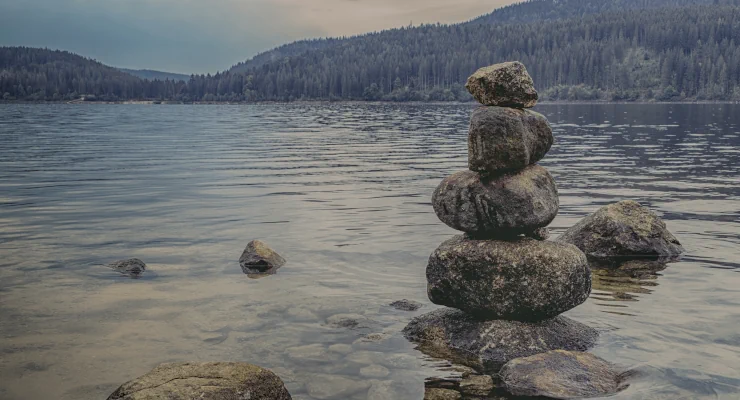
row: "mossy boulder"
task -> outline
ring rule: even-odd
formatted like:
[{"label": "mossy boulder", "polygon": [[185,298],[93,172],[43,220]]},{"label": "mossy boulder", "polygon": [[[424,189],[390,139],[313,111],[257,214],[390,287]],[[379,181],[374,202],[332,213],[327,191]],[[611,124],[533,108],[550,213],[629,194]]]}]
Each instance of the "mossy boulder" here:
[{"label": "mossy boulder", "polygon": [[245,274],[263,273],[274,270],[281,267],[286,263],[285,259],[263,242],[259,240],[254,240],[249,243],[240,257],[239,262],[242,269]]},{"label": "mossy boulder", "polygon": [[514,241],[476,240],[464,235],[459,235],[443,243],[430,257],[427,269],[428,295],[433,303],[459,309],[468,313],[479,319],[505,319],[527,321],[536,321],[554,317],[583,303],[589,296],[591,289],[591,275],[586,256],[573,245],[523,238]]},{"label": "mossy boulder", "polygon": [[443,308],[413,319],[403,330],[405,337],[412,342],[418,344],[418,349],[431,357],[444,359],[473,368],[479,372],[488,374],[497,373],[505,363],[517,358],[525,357],[557,349],[576,351],[585,351],[594,346],[598,336],[597,331],[585,325],[562,316],[534,323],[528,322],[501,320],[481,321],[462,311],[448,308]]},{"label": "mossy boulder", "polygon": [[503,367],[500,373],[500,377],[504,388],[510,393],[517,396],[526,396],[556,399],[574,399],[598,397],[605,397],[616,393],[625,388],[623,374],[612,364],[589,353],[574,352],[558,350],[523,358],[512,360]]},{"label": "mossy boulder", "polygon": [[681,244],[673,234],[667,230],[665,223],[653,212],[634,201],[628,200],[603,207],[593,214],[583,219],[560,236],[556,241],[575,245],[590,257],[595,258],[626,257],[674,257],[682,254],[684,250]]},{"label": "mossy boulder", "polygon": [[551,223],[557,215],[559,207],[558,191],[554,179],[546,169],[537,165],[531,165],[520,171],[504,174],[489,178],[483,178],[480,174],[470,171],[461,171],[443,180],[433,194],[432,203],[438,218],[453,229],[469,233],[477,237],[494,238],[510,237],[522,234],[528,234]]},{"label": "mossy boulder", "polygon": [[503,171],[519,170],[539,161],[547,154],[554,142],[553,131],[546,118],[542,115],[533,111],[501,107],[479,107],[473,113],[471,121],[468,139],[469,151],[469,169],[485,176],[499,173]]},{"label": "mossy boulder", "polygon": [[124,384],[108,397],[108,400],[153,400],[158,399],[181,400],[240,400],[244,399],[257,400],[290,400],[291,396],[278,376],[266,369],[245,363],[228,362],[190,363],[169,363],[160,365],[148,373]]},{"label": "mossy boulder", "polygon": [[534,87],[534,83],[523,64],[517,61],[497,64],[482,68],[469,77],[466,85],[467,89],[477,101],[486,106],[494,106],[524,108],[530,108],[536,106],[538,95]]}]

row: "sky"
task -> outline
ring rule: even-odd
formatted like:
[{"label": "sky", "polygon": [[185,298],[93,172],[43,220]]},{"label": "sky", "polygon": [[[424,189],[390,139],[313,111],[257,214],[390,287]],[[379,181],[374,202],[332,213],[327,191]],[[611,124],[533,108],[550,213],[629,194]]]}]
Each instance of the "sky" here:
[{"label": "sky", "polygon": [[25,46],[67,50],[118,67],[159,70],[183,73],[214,73],[276,46],[305,38],[351,35],[420,23],[450,23],[466,21],[517,0],[0,0],[0,46]]}]

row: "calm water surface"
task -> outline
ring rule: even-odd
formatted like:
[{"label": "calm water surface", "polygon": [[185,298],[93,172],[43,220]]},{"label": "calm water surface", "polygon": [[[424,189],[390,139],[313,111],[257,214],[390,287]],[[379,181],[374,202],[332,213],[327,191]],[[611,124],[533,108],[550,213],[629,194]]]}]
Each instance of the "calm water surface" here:
[{"label": "calm water surface", "polygon": [[[296,399],[309,399],[306,382],[326,382],[331,374],[356,380],[357,391],[349,399],[373,398],[379,385],[389,384],[398,399],[421,399],[426,378],[449,376],[441,361],[424,358],[399,333],[411,317],[435,309],[426,299],[424,272],[428,255],[454,232],[436,219],[430,203],[431,193],[442,178],[466,167],[466,134],[472,105],[313,105],[243,106],[0,105],[0,399],[102,399],[122,383],[165,361],[243,360],[271,368],[283,378]],[[549,105],[536,108],[551,120],[558,141],[542,164],[551,170],[560,187],[561,211],[553,226],[556,235],[602,205],[628,198],[637,200],[660,213],[688,250],[683,260],[655,273],[594,272],[594,292],[587,303],[565,314],[602,331],[595,355],[642,372],[617,399],[740,399],[740,105]],[[248,240],[262,237],[290,261],[277,275],[254,280],[241,273],[237,260]],[[131,280],[104,267],[108,262],[138,256],[151,267],[143,279]],[[350,329],[327,325],[328,316],[350,313],[365,317],[360,326]],[[403,297],[425,303],[423,309],[410,314],[386,306]],[[385,365],[391,372],[385,379],[363,378],[359,370],[370,364]],[[379,342],[362,341],[364,335],[381,333]]]}]

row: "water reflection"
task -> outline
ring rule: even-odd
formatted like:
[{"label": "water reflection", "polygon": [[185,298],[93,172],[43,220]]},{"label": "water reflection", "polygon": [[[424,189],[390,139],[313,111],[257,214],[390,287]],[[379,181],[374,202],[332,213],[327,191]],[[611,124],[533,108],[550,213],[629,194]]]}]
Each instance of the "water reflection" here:
[{"label": "water reflection", "polygon": [[641,296],[650,295],[658,284],[658,279],[661,275],[660,272],[668,268],[668,264],[678,259],[612,259],[610,260],[588,260],[592,273],[592,293],[590,298],[596,301],[599,306],[604,307],[603,312],[624,315],[632,315],[627,310],[628,306],[622,302],[638,302]]}]

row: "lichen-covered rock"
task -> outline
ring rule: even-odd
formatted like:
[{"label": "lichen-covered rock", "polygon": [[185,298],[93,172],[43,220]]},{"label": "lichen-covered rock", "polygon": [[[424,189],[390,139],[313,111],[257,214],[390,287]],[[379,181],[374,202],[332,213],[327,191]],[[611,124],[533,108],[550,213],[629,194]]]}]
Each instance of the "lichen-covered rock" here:
[{"label": "lichen-covered rock", "polygon": [[537,165],[532,165],[515,173],[501,175],[488,179],[481,178],[480,174],[470,171],[458,172],[443,180],[434,193],[432,200],[433,207],[439,219],[454,229],[472,234],[479,237],[506,237],[530,233],[551,223],[558,213],[559,203],[557,187],[553,178],[545,168]]},{"label": "lichen-covered rock", "polygon": [[513,360],[503,367],[500,373],[500,377],[505,389],[512,394],[518,396],[533,396],[557,399],[575,399],[597,397],[605,397],[616,393],[624,388],[622,374],[612,364],[589,353],[573,352],[559,350]]},{"label": "lichen-covered rock", "polygon": [[583,219],[560,236],[556,241],[574,244],[590,257],[598,258],[619,257],[667,257],[680,255],[684,250],[679,241],[668,231],[664,222],[653,212],[634,201],[628,200],[609,205],[600,209],[595,213]]},{"label": "lichen-covered rock", "polygon": [[182,400],[201,399],[205,400],[240,399],[263,400],[290,400],[291,397],[280,378],[269,370],[251,364],[228,362],[215,362],[211,363],[174,363],[162,364],[145,375],[124,384],[108,397],[108,400],[148,400],[159,399]]},{"label": "lichen-covered rock", "polygon": [[443,243],[430,257],[426,273],[428,285],[428,296],[433,303],[463,310],[479,319],[504,319],[528,321],[535,321],[554,317],[583,303],[589,296],[591,289],[591,275],[586,256],[573,245],[523,238],[512,241],[482,240],[472,239],[465,235],[459,235]]},{"label": "lichen-covered rock", "polygon": [[595,344],[598,334],[594,329],[562,316],[535,323],[503,320],[481,321],[459,310],[444,308],[415,318],[405,327],[403,333],[408,340],[418,344],[418,349],[431,357],[444,359],[473,368],[482,373],[495,373],[510,360],[559,349],[575,351],[586,351]]},{"label": "lichen-covered rock", "polygon": [[469,77],[466,85],[467,89],[477,101],[484,105],[493,106],[525,108],[530,108],[536,106],[538,95],[534,87],[534,83],[523,64],[518,61],[497,64],[482,68]]},{"label": "lichen-covered rock", "polygon": [[240,266],[245,274],[253,274],[256,272],[265,272],[282,267],[286,262],[284,258],[282,257],[263,242],[258,240],[254,240],[248,244],[239,260]]},{"label": "lichen-covered rock", "polygon": [[546,227],[537,229],[532,232],[526,234],[526,236],[534,239],[544,241],[549,239],[551,235],[549,228]]},{"label": "lichen-covered rock", "polygon": [[108,264],[108,268],[110,268],[122,274],[130,276],[132,278],[137,278],[141,276],[145,271],[147,267],[145,263],[139,259],[133,258],[134,259],[122,260],[118,261]]},{"label": "lichen-covered rock", "polygon": [[533,111],[501,107],[479,107],[473,112],[468,139],[469,151],[469,169],[485,176],[499,173],[503,171],[519,170],[542,159],[550,149],[554,141],[552,130],[546,118],[542,115]]}]

